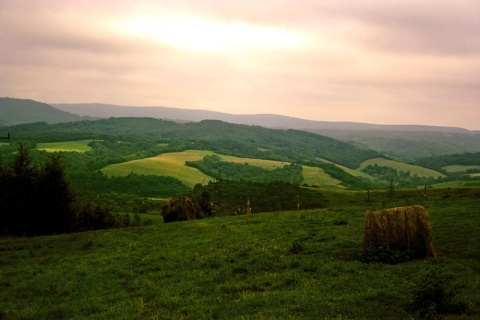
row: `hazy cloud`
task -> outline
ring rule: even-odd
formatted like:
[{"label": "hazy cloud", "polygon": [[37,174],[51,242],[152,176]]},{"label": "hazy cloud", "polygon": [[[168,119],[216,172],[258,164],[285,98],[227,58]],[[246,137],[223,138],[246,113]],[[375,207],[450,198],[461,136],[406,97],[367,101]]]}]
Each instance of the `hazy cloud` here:
[{"label": "hazy cloud", "polygon": [[198,108],[234,113],[276,113],[309,119],[403,124],[408,123],[458,126],[480,130],[480,18],[480,4],[477,0],[443,1],[356,1],[350,0],[328,1],[229,1],[217,0],[195,1],[188,0],[170,1],[0,0],[0,96],[36,99],[43,102],[97,102],[127,105],[161,105],[173,107]]}]

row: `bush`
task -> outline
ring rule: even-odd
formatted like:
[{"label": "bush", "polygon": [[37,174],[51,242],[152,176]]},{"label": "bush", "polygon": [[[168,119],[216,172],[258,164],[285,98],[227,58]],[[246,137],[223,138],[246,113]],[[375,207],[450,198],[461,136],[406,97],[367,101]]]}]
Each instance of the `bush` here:
[{"label": "bush", "polygon": [[422,319],[435,319],[437,315],[442,314],[461,313],[465,311],[465,304],[463,303],[455,302],[455,296],[458,292],[458,288],[453,285],[454,278],[452,274],[446,272],[442,264],[437,262],[427,269],[420,277],[412,291],[412,301],[408,307],[409,311],[417,315]]}]

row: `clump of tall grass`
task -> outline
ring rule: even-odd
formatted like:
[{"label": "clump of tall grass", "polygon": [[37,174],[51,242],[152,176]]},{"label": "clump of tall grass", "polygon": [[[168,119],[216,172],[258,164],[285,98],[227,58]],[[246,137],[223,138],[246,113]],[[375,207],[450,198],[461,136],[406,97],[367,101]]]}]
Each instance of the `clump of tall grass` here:
[{"label": "clump of tall grass", "polygon": [[455,300],[458,293],[458,287],[454,285],[454,278],[453,274],[448,272],[440,262],[434,262],[428,266],[425,272],[421,275],[413,288],[411,301],[407,309],[421,319],[436,319],[438,315],[453,314],[457,314],[465,312],[466,306],[464,303]]}]

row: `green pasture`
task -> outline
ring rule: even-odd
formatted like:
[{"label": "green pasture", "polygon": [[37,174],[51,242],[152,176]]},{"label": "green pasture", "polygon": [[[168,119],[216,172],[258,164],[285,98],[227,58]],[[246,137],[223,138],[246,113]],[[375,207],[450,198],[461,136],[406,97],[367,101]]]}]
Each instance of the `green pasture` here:
[{"label": "green pasture", "polygon": [[366,201],[365,192],[319,190],[329,201],[329,208],[220,217],[165,224],[159,221],[149,226],[30,238],[0,238],[0,319],[248,319],[417,319],[419,314],[409,306],[414,296],[414,289],[429,282],[423,276],[439,268],[448,276],[440,283],[455,289],[454,302],[461,306],[448,314],[438,314],[438,319],[478,319],[480,315],[480,192],[479,188],[443,189],[433,188],[425,198],[420,190],[402,190],[389,205],[420,204],[425,206],[429,214],[437,260],[408,262],[394,265],[361,262],[365,210],[381,208],[383,192],[371,192],[370,202]]},{"label": "green pasture", "polygon": [[202,159],[207,155],[215,154],[209,151],[193,150],[187,150],[187,151],[162,154],[158,156],[142,159],[130,161],[122,163],[109,165],[103,168],[101,171],[108,176],[125,176],[133,172],[137,174],[152,175],[158,175],[171,176],[180,180],[189,187],[193,187],[196,183],[207,184],[210,180],[214,180],[213,178],[204,174],[196,168],[189,167],[185,165],[185,161],[197,161]]},{"label": "green pasture", "polygon": [[242,164],[247,163],[251,165],[263,168],[268,170],[272,170],[276,168],[281,168],[285,166],[286,165],[290,165],[290,163],[288,162],[269,160],[250,158],[242,158],[233,156],[217,154],[220,157],[221,161],[238,163]]},{"label": "green pasture", "polygon": [[79,141],[67,141],[59,142],[41,143],[37,143],[36,149],[45,151],[50,152],[83,152],[90,151],[91,147],[87,145],[92,141],[90,140],[83,140]]},{"label": "green pasture", "polygon": [[343,189],[345,188],[341,185],[341,181],[338,180],[325,173],[323,169],[316,167],[302,166],[302,172],[304,180],[303,179],[302,184],[306,184],[312,186],[321,186],[322,188],[333,189]]},{"label": "green pasture", "polygon": [[470,169],[480,169],[480,165],[451,165],[443,167],[444,170],[448,172],[464,172]]},{"label": "green pasture", "polygon": [[467,186],[478,186],[480,185],[480,181],[471,181],[463,180],[459,180],[457,181],[452,181],[437,183],[431,185],[432,187],[437,188],[451,188]]},{"label": "green pasture", "polygon": [[[316,167],[306,166],[302,166],[302,173],[304,177],[302,184],[314,185],[318,185],[327,188],[338,189],[342,189],[344,188],[339,180],[333,178],[329,175],[325,173],[323,169]],[[291,163],[287,162],[248,158],[242,158],[231,156],[219,155],[222,161],[232,162],[239,163],[247,163],[250,165],[261,167],[268,170],[272,170],[276,168],[281,168]]]},{"label": "green pasture", "polygon": [[[185,165],[185,161],[196,161],[201,160],[207,155],[217,154],[222,161],[240,163],[247,163],[250,165],[261,167],[271,171],[276,168],[280,168],[291,163],[278,161],[248,158],[243,158],[218,154],[211,151],[195,150],[187,150],[182,152],[166,153],[158,156],[109,165],[103,168],[102,172],[109,176],[125,176],[133,172],[139,174],[172,176],[184,182],[187,186],[192,187],[197,183],[206,184],[214,178],[204,174],[197,169]],[[333,178],[326,174],[323,169],[307,166],[303,166],[303,171],[304,179],[301,184],[318,185],[328,188],[341,189],[342,187],[339,180]]]},{"label": "green pasture", "polygon": [[346,172],[352,175],[352,176],[361,177],[371,180],[375,179],[371,176],[367,174],[360,171],[360,169],[354,170],[356,169],[351,169],[347,167],[340,165],[334,163],[325,159],[321,158],[317,158],[317,159],[326,163],[334,164]]},{"label": "green pasture", "polygon": [[410,171],[412,176],[416,175],[419,177],[432,177],[436,178],[440,176],[440,177],[444,177],[445,175],[439,172],[434,170],[421,167],[400,162],[381,158],[377,158],[373,159],[370,159],[363,162],[357,170],[361,170],[369,165],[374,165],[376,164],[380,166],[390,167],[398,171]]}]

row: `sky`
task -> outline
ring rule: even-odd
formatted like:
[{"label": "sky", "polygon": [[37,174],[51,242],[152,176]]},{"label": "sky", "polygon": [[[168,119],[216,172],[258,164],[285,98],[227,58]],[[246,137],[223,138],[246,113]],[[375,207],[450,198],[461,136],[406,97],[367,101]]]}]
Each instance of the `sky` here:
[{"label": "sky", "polygon": [[458,127],[480,131],[480,0],[397,0],[337,0],[333,1],[255,0],[230,1],[220,0],[136,0],[0,0],[0,97],[31,99],[47,103],[102,103],[129,106],[157,106],[218,111],[235,114],[277,114],[311,120],[360,122],[378,124],[416,124]]}]

